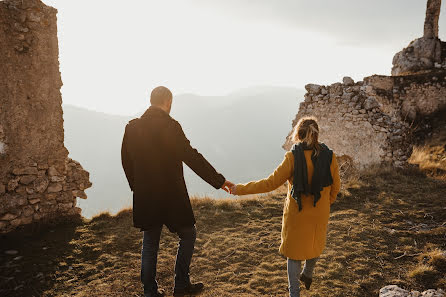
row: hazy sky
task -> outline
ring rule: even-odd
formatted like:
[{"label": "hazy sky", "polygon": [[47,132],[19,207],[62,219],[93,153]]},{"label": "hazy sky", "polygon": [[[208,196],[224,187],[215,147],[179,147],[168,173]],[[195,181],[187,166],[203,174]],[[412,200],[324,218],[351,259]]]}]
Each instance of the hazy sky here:
[{"label": "hazy sky", "polygon": [[[224,95],[241,88],[261,85],[303,87],[308,83],[330,84],[341,80],[346,74],[357,80],[372,74],[390,74],[392,57],[412,40],[422,36],[426,0],[304,0],[114,0],[79,0],[75,1],[59,0],[42,0],[47,4],[58,9],[58,23],[61,71],[64,84],[62,91],[64,103],[116,114],[133,114],[147,107],[149,90],[158,85],[167,85],[175,94],[192,93],[203,95]],[[446,35],[441,29],[446,22],[443,9],[440,18],[440,37]]]}]

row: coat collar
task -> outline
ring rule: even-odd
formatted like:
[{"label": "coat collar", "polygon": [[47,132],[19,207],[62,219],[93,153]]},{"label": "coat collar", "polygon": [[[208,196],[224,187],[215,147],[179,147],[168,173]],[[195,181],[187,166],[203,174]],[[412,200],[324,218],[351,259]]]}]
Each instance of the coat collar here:
[{"label": "coat collar", "polygon": [[160,108],[154,106],[150,106],[144,113],[141,117],[142,118],[144,118],[152,116],[165,116],[170,117],[170,115],[166,112]]}]

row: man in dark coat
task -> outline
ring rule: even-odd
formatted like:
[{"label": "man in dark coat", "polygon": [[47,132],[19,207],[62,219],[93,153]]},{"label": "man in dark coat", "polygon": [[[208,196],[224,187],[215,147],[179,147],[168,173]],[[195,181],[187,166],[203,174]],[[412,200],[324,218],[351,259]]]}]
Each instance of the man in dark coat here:
[{"label": "man in dark coat", "polygon": [[172,93],[166,87],[156,87],[151,94],[151,107],[139,118],[131,120],[126,127],[121,150],[122,164],[130,187],[133,192],[133,218],[134,226],[141,229],[143,236],[141,279],[144,286],[144,296],[148,297],[157,296],[164,296],[164,292],[158,288],[156,280],[156,268],[160,237],[162,226],[166,225],[171,232],[177,233],[180,238],[176,261],[174,296],[181,296],[199,293],[204,287],[203,283],[191,284],[189,276],[189,269],[196,237],[195,220],[184,179],[183,168],[183,162],[204,180],[217,189],[221,188],[229,192],[233,184],[225,180],[199,152],[191,146],[182,129],[180,124],[169,115],[172,102]]}]

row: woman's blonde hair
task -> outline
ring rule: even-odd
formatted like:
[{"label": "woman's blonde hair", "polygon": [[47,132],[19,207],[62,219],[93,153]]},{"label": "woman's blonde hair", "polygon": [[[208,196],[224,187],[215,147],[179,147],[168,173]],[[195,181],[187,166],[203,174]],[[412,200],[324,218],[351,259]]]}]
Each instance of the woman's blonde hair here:
[{"label": "woman's blonde hair", "polygon": [[319,128],[316,117],[305,117],[300,119],[295,127],[292,138],[293,142],[302,142],[306,144],[306,145],[314,150],[315,155],[319,154],[321,147],[318,140],[319,134]]}]

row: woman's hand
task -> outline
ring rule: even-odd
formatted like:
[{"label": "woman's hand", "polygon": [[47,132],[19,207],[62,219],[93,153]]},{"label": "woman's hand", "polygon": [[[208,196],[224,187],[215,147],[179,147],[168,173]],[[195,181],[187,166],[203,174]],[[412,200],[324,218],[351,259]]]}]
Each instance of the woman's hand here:
[{"label": "woman's hand", "polygon": [[237,185],[233,185],[230,189],[231,194],[236,195],[237,195],[236,189],[237,187]]},{"label": "woman's hand", "polygon": [[232,189],[235,185],[231,182],[226,180],[222,186],[221,189],[222,189],[227,192],[232,194],[231,188]]}]

